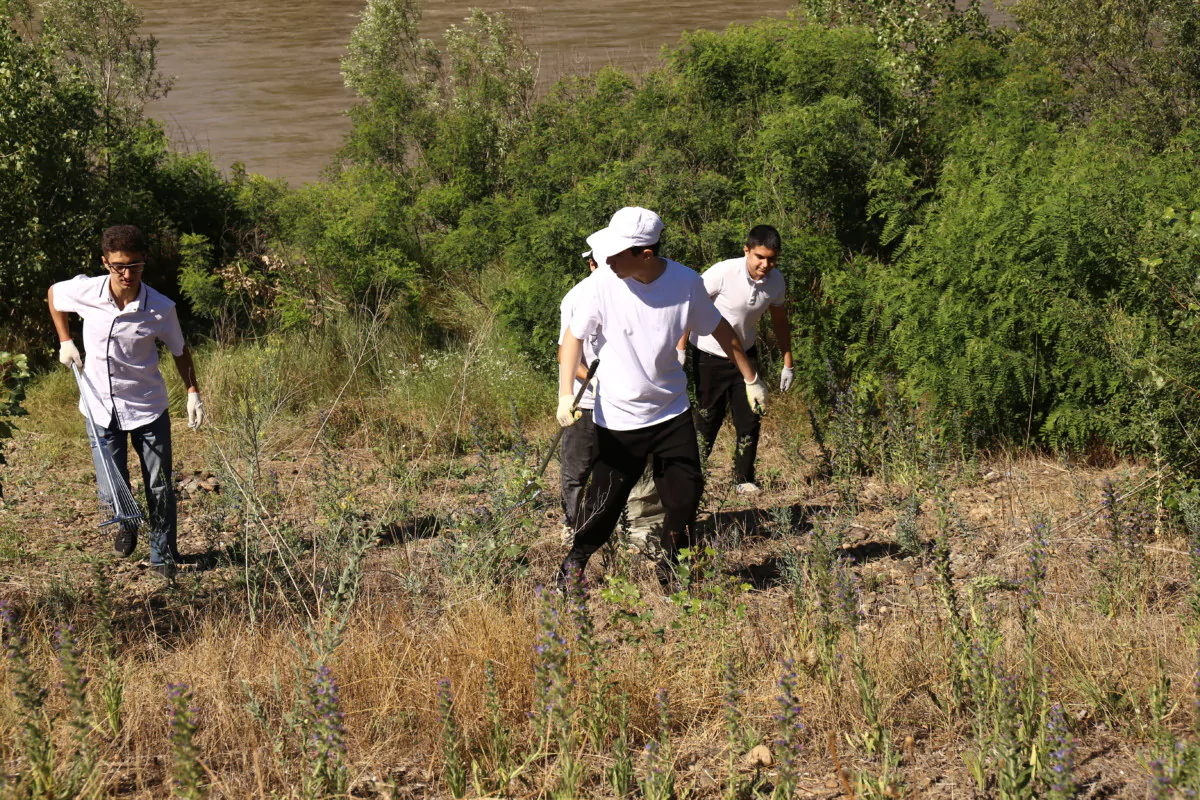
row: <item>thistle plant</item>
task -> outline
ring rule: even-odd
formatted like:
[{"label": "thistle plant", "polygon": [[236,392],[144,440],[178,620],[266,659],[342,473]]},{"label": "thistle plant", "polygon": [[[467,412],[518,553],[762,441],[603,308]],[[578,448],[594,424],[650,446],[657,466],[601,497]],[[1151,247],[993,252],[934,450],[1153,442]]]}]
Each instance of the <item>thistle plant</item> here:
[{"label": "thistle plant", "polygon": [[612,765],[607,769],[606,777],[616,799],[629,796],[634,784],[634,764],[631,752],[630,715],[629,709],[630,701],[627,693],[622,691],[618,699],[616,719],[616,734],[611,747]]},{"label": "thistle plant", "polygon": [[102,562],[98,559],[93,562],[94,603],[97,623],[96,632],[103,661],[103,677],[99,692],[105,720],[113,737],[120,736],[124,695],[124,682],[121,668],[116,658],[115,615],[113,609],[111,583]]},{"label": "thistle plant", "polygon": [[75,748],[71,764],[71,783],[77,786],[79,781],[85,780],[91,769],[94,759],[94,750],[89,737],[94,726],[88,703],[87,688],[89,682],[84,669],[76,632],[73,625],[64,625],[55,633],[55,649],[64,677],[62,688],[70,709],[70,724]]},{"label": "thistle plant", "polygon": [[48,692],[29,659],[28,642],[17,626],[15,616],[8,604],[0,603],[0,628],[3,632],[5,651],[10,681],[20,720],[19,744],[26,761],[26,786],[34,797],[50,796],[54,793],[55,752],[50,730],[50,720],[45,708]]},{"label": "thistle plant", "polygon": [[1101,612],[1109,616],[1115,616],[1133,605],[1135,597],[1144,586],[1146,565],[1143,546],[1154,530],[1154,513],[1138,500],[1136,495],[1123,494],[1120,485],[1107,478],[1102,487],[1101,511],[1103,541],[1089,549],[1088,557],[1099,577],[1097,602]]},{"label": "thistle plant", "polygon": [[593,749],[599,753],[608,730],[611,714],[609,710],[609,686],[611,673],[606,656],[607,643],[597,637],[594,622],[587,605],[584,587],[579,575],[573,572],[568,577],[566,600],[568,614],[573,624],[575,640],[574,654],[576,669],[582,669],[586,677],[583,688],[583,700],[578,710],[581,714],[584,730]]},{"label": "thistle plant", "polygon": [[441,739],[443,777],[453,798],[461,798],[465,796],[467,787],[467,772],[462,754],[463,744],[462,736],[455,719],[450,681],[443,677],[438,683],[438,712],[442,728]]},{"label": "thistle plant", "polygon": [[[1024,685],[1021,698],[1024,717],[1031,731],[1036,728],[1032,721],[1043,716],[1045,701],[1045,669],[1042,665],[1037,646],[1039,613],[1045,598],[1044,584],[1047,574],[1048,546],[1047,539],[1049,527],[1047,521],[1040,521],[1033,526],[1031,541],[1026,560],[1026,569],[1019,584],[1019,596],[1018,603],[1024,635],[1024,656],[1025,668]],[[1045,742],[1038,735],[1036,745],[1044,748]]]},{"label": "thistle plant", "polygon": [[345,760],[346,754],[345,735],[338,683],[327,665],[320,664],[312,673],[305,690],[303,718],[306,743],[305,752],[308,763],[307,785],[311,796],[345,793],[349,782]]},{"label": "thistle plant", "polygon": [[[553,751],[557,758],[558,785],[555,796],[575,797],[582,777],[582,764],[576,756],[577,738],[574,726],[572,700],[574,685],[569,673],[570,650],[563,632],[562,616],[553,596],[539,587],[539,628],[535,644],[535,679],[533,720],[543,751],[548,754]],[[581,590],[568,588],[568,593]]]},{"label": "thistle plant", "polygon": [[666,690],[660,689],[656,694],[656,703],[658,722],[658,737],[648,741],[645,746],[645,764],[643,776],[639,780],[642,797],[646,800],[675,800],[675,782],[673,756],[670,737],[670,722],[669,697]]},{"label": "thistle plant", "polygon": [[172,756],[172,796],[186,800],[198,800],[206,795],[203,783],[204,771],[199,759],[198,749],[195,742],[197,710],[192,707],[192,694],[187,685],[173,683],[168,685],[168,698],[169,738]]},{"label": "thistle plant", "polygon": [[723,702],[727,741],[727,780],[725,790],[725,797],[734,800],[743,794],[743,782],[738,773],[738,759],[746,748],[747,742],[744,717],[741,708],[743,693],[738,684],[734,660],[731,654],[727,653],[723,663],[722,674],[724,688]]},{"label": "thistle plant", "polygon": [[895,542],[904,556],[917,556],[924,550],[920,537],[918,526],[918,519],[920,514],[921,498],[918,492],[914,491],[902,502],[897,518],[895,529]]},{"label": "thistle plant", "polygon": [[[504,716],[494,664],[489,661],[485,667],[485,698],[489,724],[487,742],[487,764],[483,769],[477,762],[473,762],[472,768],[477,794],[483,795],[496,791],[507,792],[509,777],[512,773],[512,745],[509,730]],[[480,772],[484,772],[485,778],[479,778]]]},{"label": "thistle plant", "polygon": [[1061,704],[1054,704],[1047,715],[1045,729],[1045,736],[1048,751],[1044,775],[1044,782],[1046,786],[1046,796],[1048,800],[1068,800],[1074,797],[1078,788],[1075,775],[1075,741],[1069,732]]},{"label": "thistle plant", "polygon": [[964,614],[960,597],[954,583],[952,566],[950,536],[955,515],[951,502],[944,489],[939,489],[937,496],[937,518],[938,534],[932,551],[935,585],[939,600],[948,619],[950,634],[950,649],[947,655],[952,697],[955,707],[961,709],[965,705],[971,662],[970,624]]},{"label": "thistle plant", "polygon": [[1189,604],[1193,626],[1200,625],[1200,496],[1190,492],[1180,495],[1180,512],[1186,529],[1190,571]]},{"label": "thistle plant", "polygon": [[778,702],[781,709],[776,717],[779,727],[780,735],[776,742],[778,770],[778,779],[773,797],[783,800],[790,800],[797,791],[802,764],[803,744],[802,740],[804,728],[798,690],[798,678],[793,660],[783,660],[783,673],[779,680]]}]

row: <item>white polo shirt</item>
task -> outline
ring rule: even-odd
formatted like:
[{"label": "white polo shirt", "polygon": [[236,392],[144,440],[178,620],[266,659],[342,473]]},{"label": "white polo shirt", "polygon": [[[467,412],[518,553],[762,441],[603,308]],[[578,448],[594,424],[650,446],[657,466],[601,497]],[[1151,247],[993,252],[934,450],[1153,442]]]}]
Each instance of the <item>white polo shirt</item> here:
[{"label": "white polo shirt", "polygon": [[[786,281],[779,269],[773,269],[760,281],[753,280],[746,268],[745,256],[718,262],[703,273],[702,278],[707,291],[722,315],[732,326],[746,351],[756,343],[758,322],[769,306],[783,306],[786,298]],[[693,330],[689,338],[692,344],[707,353],[727,358],[727,354],[717,341],[710,336],[699,335]]]},{"label": "white polo shirt", "polygon": [[135,300],[118,310],[107,275],[89,278],[84,276],[53,284],[55,310],[77,314],[83,318],[83,343],[86,356],[83,371],[84,390],[79,408],[85,414],[85,401],[97,425],[129,431],[152,422],[168,409],[168,394],[159,368],[157,342],[162,341],[175,356],[183,355],[185,344],[173,301],[143,283]]},{"label": "white polo shirt", "polygon": [[666,258],[666,270],[654,281],[646,285],[633,279],[619,279],[610,269],[599,269],[578,285],[583,288],[568,325],[573,335],[585,341],[594,332],[603,336],[602,357],[598,372],[599,384],[594,413],[595,424],[616,431],[633,430],[657,424],[689,411],[686,376],[676,357],[676,344],[688,328],[709,335],[723,319],[696,271]]},{"label": "white polo shirt", "polygon": [[[560,304],[560,333],[557,342],[560,346],[569,327],[571,317],[583,294],[587,290],[584,284],[593,278],[594,274],[575,285],[564,297]],[[590,364],[599,356],[599,352],[603,343],[603,338],[598,330],[589,336],[583,339],[583,355],[585,363]],[[594,409],[595,401],[595,390],[590,384],[580,401],[579,407],[585,409]],[[576,379],[573,390],[578,393],[582,381]]]}]

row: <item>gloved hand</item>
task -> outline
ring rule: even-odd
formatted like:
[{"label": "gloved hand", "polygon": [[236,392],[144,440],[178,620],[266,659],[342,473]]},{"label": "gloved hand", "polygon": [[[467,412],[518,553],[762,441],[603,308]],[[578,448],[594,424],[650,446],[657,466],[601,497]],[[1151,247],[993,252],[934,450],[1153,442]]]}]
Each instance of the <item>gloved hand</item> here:
[{"label": "gloved hand", "polygon": [[686,363],[686,349],[677,349],[677,359],[678,363],[682,366]]},{"label": "gloved hand", "polygon": [[756,375],[754,382],[746,382],[746,393],[747,399],[752,410],[760,416],[765,415],[767,406],[767,387],[760,375]]},{"label": "gloved hand", "polygon": [[203,423],[205,416],[203,403],[198,392],[189,392],[187,395],[187,405],[188,427],[193,430],[199,429]]},{"label": "gloved hand", "polygon": [[787,392],[793,384],[794,378],[794,368],[784,366],[781,372],[780,381],[780,392]]},{"label": "gloved hand", "polygon": [[82,370],[83,364],[81,356],[72,338],[64,341],[60,342],[60,349],[58,358],[61,363],[69,368],[73,365]]},{"label": "gloved hand", "polygon": [[559,396],[556,418],[561,427],[568,427],[572,425],[581,417],[582,413],[578,408],[573,408],[575,396],[568,394]]}]

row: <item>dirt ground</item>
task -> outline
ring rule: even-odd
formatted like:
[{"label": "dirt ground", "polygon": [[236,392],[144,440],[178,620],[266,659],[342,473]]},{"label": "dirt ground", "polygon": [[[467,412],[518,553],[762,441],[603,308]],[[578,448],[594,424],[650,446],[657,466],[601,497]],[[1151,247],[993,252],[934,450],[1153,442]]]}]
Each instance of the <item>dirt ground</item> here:
[{"label": "dirt ground", "polygon": [[[1110,614],[1098,610],[1096,588],[1104,579],[1088,555],[1105,542],[1101,495],[1105,480],[1117,481],[1153,511],[1158,482],[1147,467],[1127,462],[1098,467],[1038,455],[992,453],[946,477],[945,491],[955,512],[950,561],[959,592],[994,591],[1002,608],[1027,567],[1032,525],[1042,519],[1050,528],[1041,652],[1055,701],[1063,704],[1077,741],[1075,764],[1081,797],[1150,797],[1148,691],[1161,672],[1171,679],[1168,724],[1180,734],[1192,726],[1194,657],[1187,544],[1166,516],[1155,536],[1143,542],[1147,578],[1128,609]],[[214,432],[196,433],[176,425],[176,482],[188,490],[179,497],[181,575],[173,585],[147,570],[145,543],[128,561],[112,555],[109,532],[96,528],[99,517],[85,441],[43,432],[22,432],[6,448],[10,465],[3,470],[4,502],[0,509],[0,597],[19,607],[77,609],[89,597],[88,575],[97,556],[109,571],[119,607],[146,641],[131,650],[151,660],[156,647],[181,650],[179,641],[158,629],[184,584],[191,598],[211,598],[236,583],[238,563],[228,556],[238,534],[213,522],[214,500],[232,491],[211,446]],[[971,735],[969,722],[939,710],[930,686],[938,679],[922,637],[945,637],[946,626],[931,552],[904,553],[896,529],[910,487],[869,476],[853,485],[859,506],[841,541],[862,589],[860,630],[879,669],[885,721],[900,756],[896,796],[960,798],[991,795],[977,787],[963,760]],[[761,641],[763,651],[785,650],[805,668],[815,657],[802,636],[780,634],[799,613],[786,569],[788,553],[804,549],[814,520],[839,510],[843,496],[832,482],[818,476],[818,450],[810,440],[791,441],[768,424],[760,452],[761,495],[736,495],[728,477],[729,433],[723,433],[711,470],[698,530],[722,548],[725,576],[747,584],[741,638]],[[439,538],[491,498],[478,454],[425,458],[410,498],[399,504],[378,453],[369,449],[320,450],[300,438],[280,444],[262,466],[284,498],[281,512],[302,527],[322,524],[319,490],[331,463],[354,490],[380,537],[365,566],[367,594],[377,602],[412,594],[413,571],[434,570]],[[845,796],[853,774],[879,764],[845,742],[856,718],[849,700],[814,699],[800,795],[826,798]],[[350,747],[358,796],[387,792],[414,797],[444,795],[427,739],[406,757]],[[717,796],[727,760],[720,726],[681,722],[675,758],[681,784],[699,796]],[[528,512],[536,530],[524,552],[528,589],[551,579],[561,552],[553,464],[544,482],[550,487]],[[127,744],[110,758],[115,796],[157,796],[165,790],[145,751]],[[749,694],[748,714],[771,747],[771,681],[764,677]],[[915,519],[926,547],[936,534],[939,505],[927,494]],[[671,599],[654,595],[648,569],[641,583],[656,619],[675,620]],[[814,667],[805,686],[813,698],[825,697]],[[772,773],[741,762],[744,776]],[[602,583],[600,558],[595,560],[590,576]],[[598,613],[602,637],[613,627]],[[720,711],[691,709],[708,720]],[[836,762],[829,746],[830,736],[840,747]],[[198,602],[192,616],[207,612]],[[532,436],[542,447],[548,436]]]}]

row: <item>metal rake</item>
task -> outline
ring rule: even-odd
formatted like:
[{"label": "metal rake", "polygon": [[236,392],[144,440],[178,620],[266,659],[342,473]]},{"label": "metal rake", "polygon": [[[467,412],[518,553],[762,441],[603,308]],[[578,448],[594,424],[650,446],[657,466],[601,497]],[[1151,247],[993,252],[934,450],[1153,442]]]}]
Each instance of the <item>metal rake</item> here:
[{"label": "metal rake", "polygon": [[126,529],[138,527],[144,519],[144,515],[129,486],[118,467],[112,454],[101,438],[85,393],[83,379],[77,366],[72,363],[72,369],[80,394],[85,413],[89,440],[97,467],[97,480],[102,507],[106,506],[112,516],[99,524],[101,528],[120,523]]}]

